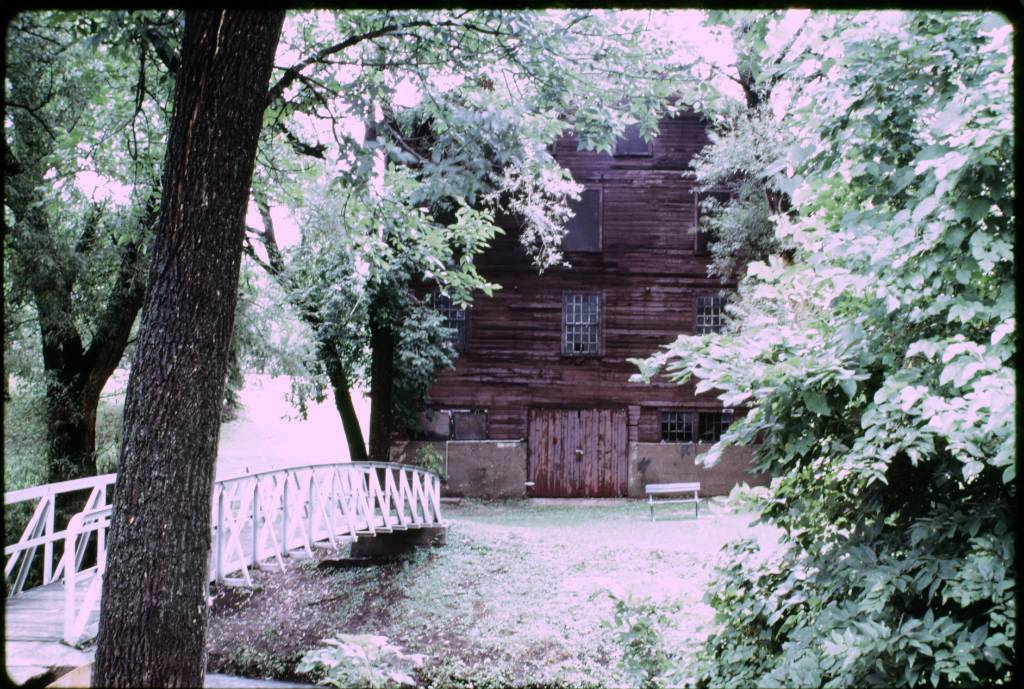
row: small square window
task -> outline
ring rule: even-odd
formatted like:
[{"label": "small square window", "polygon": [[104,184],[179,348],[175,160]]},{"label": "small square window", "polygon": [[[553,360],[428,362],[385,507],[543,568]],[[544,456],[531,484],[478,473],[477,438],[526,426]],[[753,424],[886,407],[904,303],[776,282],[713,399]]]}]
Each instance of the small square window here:
[{"label": "small square window", "polygon": [[695,302],[695,333],[699,335],[721,332],[725,323],[723,314],[724,298],[716,295],[697,295]]},{"label": "small square window", "polygon": [[563,304],[563,354],[577,356],[598,355],[600,351],[600,293],[565,293]]},{"label": "small square window", "polygon": [[[695,192],[695,221],[696,230],[694,242],[694,255],[708,255],[711,233],[703,219],[710,205],[715,205],[719,207],[727,203],[733,198],[734,194],[729,191]],[[706,202],[713,199],[711,203]]]},{"label": "small square window", "polygon": [[644,140],[641,134],[639,124],[626,125],[622,136],[616,139],[614,156],[619,157],[642,156],[650,156],[652,153],[652,143]]},{"label": "small square window", "polygon": [[569,205],[574,215],[568,222],[566,226],[566,234],[563,240],[564,251],[597,252],[601,251],[601,205],[602,197],[600,189],[583,189],[579,201],[571,201]]},{"label": "small square window", "polygon": [[661,411],[661,441],[666,442],[694,442],[694,420],[695,414],[691,412],[673,411]]},{"label": "small square window", "polygon": [[450,440],[482,440],[487,439],[487,415],[486,410],[477,409],[473,410],[451,410],[451,417]]},{"label": "small square window", "polygon": [[450,297],[437,291],[434,295],[434,307],[444,320],[444,327],[448,328],[450,332],[447,339],[458,352],[465,351],[467,342],[466,329],[467,316],[466,309],[454,305]]},{"label": "small square window", "polygon": [[702,443],[714,443],[719,441],[722,435],[727,429],[732,421],[732,410],[726,410],[721,412],[701,412],[699,415],[699,441]]}]

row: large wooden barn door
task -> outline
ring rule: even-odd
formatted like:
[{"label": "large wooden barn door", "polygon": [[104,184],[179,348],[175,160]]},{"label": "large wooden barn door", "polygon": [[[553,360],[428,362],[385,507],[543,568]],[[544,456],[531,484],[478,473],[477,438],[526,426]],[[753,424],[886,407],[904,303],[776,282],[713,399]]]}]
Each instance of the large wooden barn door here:
[{"label": "large wooden barn door", "polygon": [[627,417],[625,409],[530,409],[529,414],[529,480],[535,483],[530,495],[541,497],[575,497],[624,496],[627,488]]}]

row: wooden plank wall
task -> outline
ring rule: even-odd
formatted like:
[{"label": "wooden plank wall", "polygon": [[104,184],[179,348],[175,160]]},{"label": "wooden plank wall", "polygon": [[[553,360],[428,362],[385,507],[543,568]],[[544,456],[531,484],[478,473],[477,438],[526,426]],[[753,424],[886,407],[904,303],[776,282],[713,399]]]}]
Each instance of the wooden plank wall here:
[{"label": "wooden plank wall", "polygon": [[[443,373],[428,395],[433,408],[482,408],[488,410],[488,436],[493,439],[527,438],[527,410],[532,407],[586,408],[640,406],[639,441],[660,441],[660,408],[717,409],[721,406],[711,393],[694,398],[692,384],[682,387],[666,382],[649,385],[631,384],[627,378],[637,370],[627,359],[649,355],[681,333],[693,333],[695,295],[732,287],[706,276],[707,257],[693,255],[694,189],[692,180],[684,174],[690,160],[708,141],[701,121],[692,114],[664,121],[650,157],[614,158],[608,155],[576,151],[576,141],[568,137],[557,144],[556,155],[581,183],[603,190],[603,252],[567,254],[572,268],[556,268],[539,275],[519,245],[514,226],[479,260],[481,273],[503,287],[491,298],[478,296],[469,317],[469,343],[453,369]],[[572,358],[561,354],[562,297],[565,290],[600,291],[603,295],[602,357]]]},{"label": "wooden plank wall", "polygon": [[530,494],[537,497],[610,497],[626,495],[628,474],[627,420],[625,409],[587,409],[583,410],[543,409],[534,408],[529,410],[528,464],[530,481],[535,484]]}]

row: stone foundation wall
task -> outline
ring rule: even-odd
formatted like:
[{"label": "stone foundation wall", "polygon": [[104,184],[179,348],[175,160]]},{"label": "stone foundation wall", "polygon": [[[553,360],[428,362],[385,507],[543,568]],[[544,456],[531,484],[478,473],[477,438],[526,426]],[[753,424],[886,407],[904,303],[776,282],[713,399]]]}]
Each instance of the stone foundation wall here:
[{"label": "stone foundation wall", "polygon": [[454,497],[505,498],[526,498],[526,480],[527,454],[526,443],[522,441],[481,440],[477,441],[435,441],[394,443],[391,449],[392,461],[412,463],[419,448],[428,445],[434,446],[446,457],[448,480],[442,487],[442,495]]},{"label": "stone foundation wall", "polygon": [[[446,456],[448,481],[442,488],[443,496],[490,498],[526,498],[527,464],[527,445],[525,441],[480,440],[476,441],[412,441],[396,443],[391,448],[391,461],[413,463],[418,449],[429,444]],[[719,463],[710,469],[694,462],[697,455],[710,449],[711,445],[695,444],[645,443],[629,442],[627,493],[629,497],[644,498],[644,484],[700,481],[702,496],[726,495],[738,483],[744,482],[750,485],[768,485],[770,476],[750,472],[753,447],[734,447],[726,449]]]}]

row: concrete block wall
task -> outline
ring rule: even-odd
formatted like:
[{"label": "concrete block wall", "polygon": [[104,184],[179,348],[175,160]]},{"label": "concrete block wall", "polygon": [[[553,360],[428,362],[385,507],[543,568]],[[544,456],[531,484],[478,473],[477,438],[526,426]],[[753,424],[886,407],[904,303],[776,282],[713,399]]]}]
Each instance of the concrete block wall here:
[{"label": "concrete block wall", "polygon": [[[442,486],[442,494],[450,497],[507,498],[523,498],[527,496],[525,484],[527,480],[527,445],[525,441],[480,440],[476,441],[409,441],[392,444],[391,461],[414,463],[416,452],[423,446],[434,446],[447,460],[448,483]],[[637,498],[644,498],[644,484],[699,481],[702,485],[701,494],[705,496],[727,495],[735,484],[744,482],[750,485],[769,485],[769,475],[752,473],[750,469],[753,447],[734,447],[726,449],[718,465],[708,468],[696,463],[697,455],[707,451],[712,446],[703,444],[653,443],[629,442],[627,496]]]}]

